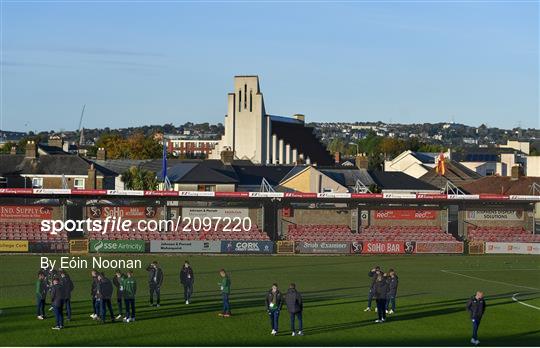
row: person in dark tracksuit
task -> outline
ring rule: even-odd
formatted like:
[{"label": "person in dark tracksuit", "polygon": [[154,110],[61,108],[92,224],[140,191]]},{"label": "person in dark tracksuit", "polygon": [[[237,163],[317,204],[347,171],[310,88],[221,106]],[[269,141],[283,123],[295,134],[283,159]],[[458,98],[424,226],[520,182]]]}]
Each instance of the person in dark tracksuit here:
[{"label": "person in dark tracksuit", "polygon": [[98,276],[98,282],[97,295],[100,300],[101,307],[100,314],[101,320],[104,324],[106,320],[107,308],[111,316],[111,319],[114,323],[115,318],[111,302],[111,300],[113,293],[113,286],[111,281],[101,272]]},{"label": "person in dark tracksuit", "polygon": [[[158,307],[160,306],[160,289],[162,285],[163,281],[163,273],[161,269],[158,265],[157,261],[153,261],[146,269],[148,271],[149,277],[149,293],[150,305]],[[156,294],[156,304],[154,304],[154,294]]]},{"label": "person in dark tracksuit", "polygon": [[373,295],[376,299],[378,319],[374,322],[378,323],[382,323],[386,321],[386,303],[388,291],[388,283],[386,275],[379,273],[375,281]]},{"label": "person in dark tracksuit", "polygon": [[266,308],[270,318],[271,327],[272,329],[271,334],[276,336],[278,332],[279,322],[279,316],[282,306],[282,296],[280,292],[276,283],[274,283],[271,288],[268,292],[266,296]]},{"label": "person in dark tracksuit", "polygon": [[59,330],[64,327],[63,316],[63,293],[62,286],[59,278],[54,278],[51,289],[51,302],[53,309],[56,321],[56,325],[51,328],[55,330]]},{"label": "person in dark tracksuit", "polygon": [[185,262],[180,272],[180,281],[184,288],[184,298],[185,304],[189,304],[191,297],[193,293],[194,275],[193,270],[188,261],[185,261]]},{"label": "person in dark tracksuit", "polygon": [[71,321],[71,295],[74,288],[74,285],[69,275],[63,270],[61,270],[60,273],[60,282],[62,287],[63,293],[63,301],[66,312],[66,317],[67,321]]},{"label": "person in dark tracksuit", "polygon": [[382,272],[379,266],[374,267],[376,268],[371,269],[368,273],[368,277],[372,278],[371,279],[371,284],[368,295],[368,300],[367,307],[364,311],[366,312],[371,311],[371,306],[373,297],[375,280],[376,280],[377,276]]},{"label": "person in dark tracksuit", "polygon": [[387,276],[388,284],[388,291],[386,307],[386,313],[389,314],[394,314],[396,309],[396,301],[398,285],[399,280],[397,275],[393,269],[390,269],[388,273],[388,278]]},{"label": "person in dark tracksuit", "polygon": [[123,310],[123,303],[124,299],[123,294],[124,290],[123,289],[123,280],[125,276],[120,270],[116,270],[115,275],[113,279],[113,284],[116,289],[117,299],[118,313],[119,313],[117,317],[115,318],[118,320],[122,318]]},{"label": "person in dark tracksuit", "polygon": [[91,271],[92,278],[91,287],[92,309],[93,313],[89,316],[96,321],[99,317],[100,312],[101,304],[97,296],[97,291],[98,281],[97,277],[99,272],[95,269]]},{"label": "person in dark tracksuit", "polygon": [[[295,335],[303,336],[303,322],[302,318],[303,306],[303,302],[301,294],[296,290],[296,285],[293,283],[291,283],[287,292],[285,296],[285,300],[290,317],[290,321],[292,336],[297,336]],[[298,318],[299,328],[298,332],[295,332],[295,318]]]},{"label": "person in dark tracksuit", "polygon": [[485,311],[486,305],[484,298],[484,293],[478,290],[475,295],[476,296],[471,297],[467,303],[467,309],[469,312],[472,323],[473,330],[472,333],[471,343],[477,346],[480,342],[478,339],[478,331],[481,320]]},{"label": "person in dark tracksuit", "polygon": [[43,272],[39,272],[35,288],[36,299],[37,319],[41,320],[45,319],[45,301],[47,293],[47,286],[45,274]]},{"label": "person in dark tracksuit", "polygon": [[126,277],[122,279],[123,294],[125,303],[126,311],[126,316],[124,320],[127,323],[135,321],[135,299],[137,288],[137,284],[135,279],[133,276],[133,271],[129,270]]},{"label": "person in dark tracksuit", "polygon": [[221,277],[221,282],[217,284],[221,287],[220,288],[223,302],[223,311],[217,315],[222,317],[227,318],[231,316],[230,304],[231,282],[230,278],[225,269],[221,269],[219,273]]}]

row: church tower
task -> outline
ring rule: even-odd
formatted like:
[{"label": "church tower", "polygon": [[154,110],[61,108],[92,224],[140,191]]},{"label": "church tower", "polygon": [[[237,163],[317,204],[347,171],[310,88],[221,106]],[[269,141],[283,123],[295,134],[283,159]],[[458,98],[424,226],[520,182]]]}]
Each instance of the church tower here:
[{"label": "church tower", "polygon": [[234,81],[234,92],[228,94],[228,112],[225,121],[225,133],[222,140],[222,148],[231,149],[235,154],[235,158],[242,159],[248,159],[255,163],[265,163],[266,159],[266,115],[262,93],[260,92],[258,76],[235,76]]}]

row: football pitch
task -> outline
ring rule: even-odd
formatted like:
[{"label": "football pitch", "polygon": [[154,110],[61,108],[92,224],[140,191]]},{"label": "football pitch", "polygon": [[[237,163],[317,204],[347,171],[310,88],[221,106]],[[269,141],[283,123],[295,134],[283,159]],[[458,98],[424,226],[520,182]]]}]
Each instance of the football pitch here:
[{"label": "football pitch", "polygon": [[[144,267],[153,260],[159,261],[165,275],[162,291],[162,307],[149,307],[147,273],[144,269],[134,270],[138,285],[136,323],[101,323],[91,320],[90,269],[68,271],[75,285],[72,302],[74,316],[62,331],[50,330],[55,322],[51,311],[44,321],[36,320],[34,286],[39,265],[39,255],[0,255],[0,336],[2,345],[15,346],[150,346],[187,345],[191,346],[270,345],[349,346],[353,345],[388,346],[396,345],[453,346],[470,345],[471,325],[465,306],[467,300],[477,289],[485,292],[487,308],[478,333],[482,346],[516,346],[537,345],[540,341],[540,258],[536,256],[432,256],[424,255],[402,256],[266,256],[106,255],[108,259],[141,259]],[[284,305],[280,319],[280,331],[277,337],[270,336],[271,327],[264,303],[265,293],[275,281],[285,293],[289,282],[295,282],[304,299],[304,337],[290,337],[288,314]],[[364,312],[370,281],[366,273],[377,264],[385,269],[395,268],[400,279],[396,311],[384,324],[375,324],[376,312]],[[221,267],[230,272],[232,284],[231,304],[233,316],[229,318],[217,317],[221,307],[218,271]],[[189,260],[195,271],[195,290],[191,305],[185,305],[178,272],[185,258]],[[106,270],[106,275],[111,278],[114,270]],[[48,255],[56,260],[60,255]]]}]

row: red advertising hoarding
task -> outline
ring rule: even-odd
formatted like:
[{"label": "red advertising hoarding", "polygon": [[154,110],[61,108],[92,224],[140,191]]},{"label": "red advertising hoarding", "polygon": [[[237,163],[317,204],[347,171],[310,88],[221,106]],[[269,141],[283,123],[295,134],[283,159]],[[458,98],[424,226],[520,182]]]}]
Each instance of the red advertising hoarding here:
[{"label": "red advertising hoarding", "polygon": [[404,209],[402,210],[376,210],[374,215],[375,219],[384,220],[432,220],[437,218],[437,210],[418,210]]},{"label": "red advertising hoarding", "polygon": [[0,206],[0,219],[51,219],[52,215],[52,207],[42,206]]},{"label": "red advertising hoarding", "polygon": [[87,214],[88,218],[93,219],[104,219],[108,217],[112,218],[115,217],[120,217],[124,219],[141,219],[154,218],[157,212],[157,208],[151,206],[147,207],[135,206],[137,207],[123,206],[92,206],[88,207]]},{"label": "red advertising hoarding", "polygon": [[406,252],[405,247],[405,242],[378,242],[366,241],[362,243],[362,249],[361,253],[364,254],[403,254]]}]

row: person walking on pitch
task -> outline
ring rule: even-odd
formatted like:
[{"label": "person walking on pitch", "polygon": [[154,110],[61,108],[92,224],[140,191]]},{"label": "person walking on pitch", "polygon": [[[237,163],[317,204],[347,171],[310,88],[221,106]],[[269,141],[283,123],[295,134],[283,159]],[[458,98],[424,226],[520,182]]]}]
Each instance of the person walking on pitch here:
[{"label": "person walking on pitch", "polygon": [[184,298],[185,304],[189,304],[193,293],[194,275],[193,269],[192,268],[188,261],[186,260],[180,272],[180,281],[184,288]]},{"label": "person walking on pitch", "polygon": [[480,324],[482,318],[484,314],[486,306],[486,303],[484,299],[484,293],[481,291],[477,291],[475,296],[471,297],[467,303],[467,309],[470,315],[472,322],[472,334],[471,343],[477,346],[480,342],[478,339],[478,331]]},{"label": "person walking on pitch", "polygon": [[231,289],[231,281],[229,276],[226,272],[225,269],[221,269],[219,273],[221,277],[221,282],[217,284],[221,287],[220,288],[223,302],[223,309],[221,313],[218,315],[227,318],[231,316],[230,305],[229,300]]},{"label": "person walking on pitch", "polygon": [[280,292],[276,283],[274,283],[271,288],[268,292],[266,296],[266,308],[270,318],[271,327],[272,329],[271,334],[276,336],[278,332],[279,320],[279,316],[282,305],[282,296]]},{"label": "person walking on pitch", "polygon": [[[163,283],[163,271],[159,266],[157,261],[153,261],[147,268],[149,276],[149,295],[150,305],[158,307],[160,306],[160,290]],[[156,304],[154,304],[154,293],[156,296]]]},{"label": "person walking on pitch", "polygon": [[45,278],[45,274],[39,271],[35,286],[36,303],[37,315],[37,319],[41,320],[45,319],[45,302],[47,291],[47,284]]},{"label": "person walking on pitch", "polygon": [[[303,322],[302,318],[303,306],[303,302],[301,294],[297,291],[295,283],[291,283],[287,292],[285,296],[285,300],[290,317],[290,321],[292,336],[303,336]],[[297,318],[299,326],[298,328],[298,332],[295,332],[295,318]]]},{"label": "person walking on pitch", "polygon": [[398,285],[398,277],[394,270],[390,269],[388,273],[388,291],[386,307],[386,313],[389,314],[394,314],[396,309],[396,301]]},{"label": "person walking on pitch", "polygon": [[113,284],[116,289],[117,299],[118,313],[119,313],[116,318],[117,320],[122,319],[123,309],[123,303],[124,299],[123,294],[124,293],[123,286],[123,280],[125,276],[120,270],[116,270],[115,275],[113,279]]},{"label": "person walking on pitch", "polygon": [[125,303],[126,311],[126,316],[124,322],[135,322],[135,299],[137,288],[137,284],[135,279],[133,276],[133,271],[129,270],[127,273],[127,277],[122,279],[123,294]]},{"label": "person walking on pitch", "polygon": [[377,276],[382,272],[379,266],[376,266],[368,272],[368,277],[372,278],[371,279],[371,284],[368,295],[368,300],[367,307],[364,311],[366,312],[371,311],[371,307],[374,291],[374,286]]}]

